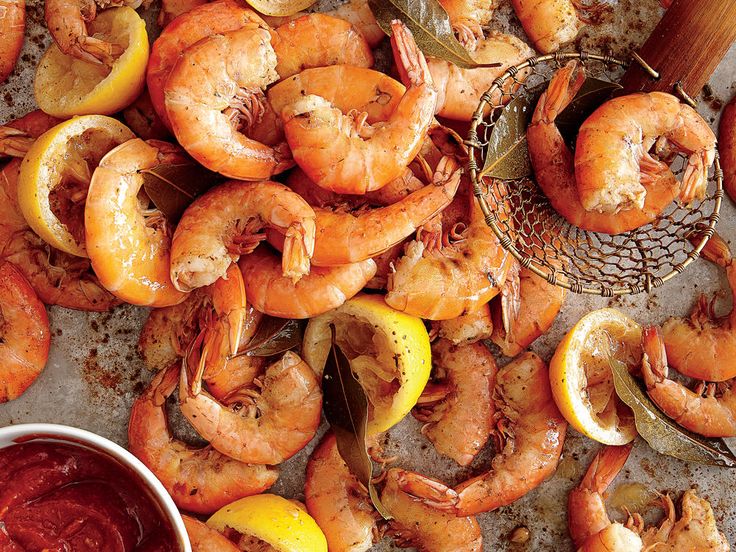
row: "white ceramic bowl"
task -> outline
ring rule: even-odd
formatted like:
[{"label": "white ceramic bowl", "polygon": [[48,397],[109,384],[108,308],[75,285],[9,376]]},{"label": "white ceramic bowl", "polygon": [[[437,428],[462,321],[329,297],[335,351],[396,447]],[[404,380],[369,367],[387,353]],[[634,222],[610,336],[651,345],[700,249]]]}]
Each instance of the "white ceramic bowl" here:
[{"label": "white ceramic bowl", "polygon": [[179,545],[180,552],[192,552],[191,547],[182,518],[174,502],[164,487],[151,471],[139,460],[124,448],[109,440],[92,432],[64,425],[41,423],[29,423],[9,426],[0,428],[0,449],[21,442],[27,442],[31,440],[42,441],[46,440],[66,442],[89,447],[116,460],[139,475],[145,487],[149,489],[171,526]]}]

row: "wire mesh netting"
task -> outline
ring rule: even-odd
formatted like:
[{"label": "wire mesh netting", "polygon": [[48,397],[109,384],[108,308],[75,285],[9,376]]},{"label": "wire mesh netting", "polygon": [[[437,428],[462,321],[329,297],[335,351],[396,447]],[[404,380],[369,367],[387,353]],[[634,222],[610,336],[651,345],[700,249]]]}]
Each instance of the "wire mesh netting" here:
[{"label": "wire mesh netting", "polygon": [[[586,76],[613,83],[620,77],[626,64],[611,57],[582,53],[565,53],[534,58],[507,70],[484,95],[474,117],[467,142],[470,154],[469,169],[474,188],[488,223],[503,244],[521,263],[549,281],[577,292],[608,296],[649,291],[683,271],[696,257],[714,231],[722,199],[722,174],[717,156],[709,172],[706,196],[684,207],[674,200],[651,222],[628,232],[613,235],[585,230],[570,223],[555,210],[531,174],[520,178],[488,177],[483,170],[487,155],[494,154],[494,128],[506,114],[503,109],[514,99],[525,95],[531,108],[556,70],[571,59],[579,59],[585,67]],[[687,159],[674,153],[667,158],[673,174],[681,180]],[[515,108],[513,102],[506,110]]]}]

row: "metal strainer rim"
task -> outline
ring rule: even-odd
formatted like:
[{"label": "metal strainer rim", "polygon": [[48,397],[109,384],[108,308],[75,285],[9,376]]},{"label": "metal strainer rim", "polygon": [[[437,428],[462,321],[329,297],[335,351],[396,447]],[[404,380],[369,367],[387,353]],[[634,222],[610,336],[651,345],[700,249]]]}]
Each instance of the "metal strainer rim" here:
[{"label": "metal strainer rim", "polygon": [[[558,279],[557,275],[558,271],[555,267],[541,263],[535,258],[516,247],[511,236],[498,225],[496,215],[491,209],[481,186],[479,166],[476,162],[476,152],[482,158],[482,145],[478,140],[477,128],[484,119],[484,113],[487,107],[493,109],[491,99],[494,93],[500,90],[507,79],[513,77],[524,69],[543,63],[552,61],[560,63],[564,60],[578,59],[582,61],[591,60],[627,67],[628,63],[611,56],[579,51],[581,52],[562,52],[532,57],[517,65],[510,67],[501,75],[494,80],[492,85],[481,97],[479,104],[473,114],[466,144],[469,150],[468,168],[475,196],[478,200],[487,225],[491,228],[505,250],[509,251],[519,263],[550,283],[578,293],[608,297],[650,292],[682,272],[699,256],[701,251],[715,231],[723,198],[723,172],[720,165],[718,150],[716,150],[713,166],[716,189],[713,194],[714,204],[713,210],[707,217],[708,224],[702,231],[702,238],[687,255],[684,261],[675,265],[669,273],[660,277],[652,277],[647,268],[641,267],[647,278],[644,285],[637,284],[615,287],[603,283],[598,287],[590,287],[566,278]],[[587,231],[594,235],[599,233]],[[542,271],[541,266],[547,269]]]}]

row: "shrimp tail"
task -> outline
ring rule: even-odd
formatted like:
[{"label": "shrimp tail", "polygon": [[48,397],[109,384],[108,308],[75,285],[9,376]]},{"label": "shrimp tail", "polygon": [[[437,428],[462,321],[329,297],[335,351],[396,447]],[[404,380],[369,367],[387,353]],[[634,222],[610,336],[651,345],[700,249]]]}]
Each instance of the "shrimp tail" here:
[{"label": "shrimp tail", "polygon": [[119,45],[107,42],[95,37],[85,36],[80,38],[76,44],[72,47],[71,55],[78,58],[91,63],[102,64],[108,67],[111,67],[115,59],[123,53],[124,49]]},{"label": "shrimp tail", "polygon": [[0,157],[5,156],[23,158],[32,145],[35,141],[35,137],[29,136],[26,132],[7,126],[0,126]]},{"label": "shrimp tail", "polygon": [[429,86],[433,84],[432,77],[425,57],[414,41],[413,35],[406,25],[399,20],[392,20],[391,25],[392,33],[391,44],[397,67],[400,73],[402,82],[406,85],[419,86],[423,84]]},{"label": "shrimp tail", "polygon": [[310,265],[310,260],[314,252],[314,239],[316,228],[314,221],[304,221],[301,223],[296,223],[291,225],[286,232],[282,256],[282,267],[283,275],[290,278],[295,283],[303,276],[309,273]]},{"label": "shrimp tail", "polygon": [[607,446],[598,452],[588,469],[578,488],[590,490],[599,494],[603,493],[613,481],[623,467],[627,460],[633,446],[630,442],[629,444],[621,446]]},{"label": "shrimp tail", "polygon": [[427,505],[442,511],[454,511],[458,498],[457,492],[441,483],[418,474],[402,470],[398,478],[398,484],[400,489],[404,492],[418,499]]},{"label": "shrimp tail", "polygon": [[666,352],[663,339],[660,328],[656,326],[648,326],[643,329],[642,336],[642,346],[644,354],[642,361],[641,369],[647,388],[650,389],[667,379],[668,375],[668,366]]},{"label": "shrimp tail", "polygon": [[702,199],[705,195],[708,179],[708,170],[714,160],[714,151],[709,149],[705,149],[694,153],[689,157],[683,178],[683,184],[679,198],[681,203],[686,205],[697,199]]},{"label": "shrimp tail", "polygon": [[543,122],[547,124],[553,123],[557,117],[570,103],[575,97],[586,79],[584,66],[578,61],[570,61],[552,77],[547,89],[539,99],[539,105],[535,110],[532,120],[532,124]]},{"label": "shrimp tail", "polygon": [[509,273],[501,291],[501,304],[502,324],[507,339],[513,340],[514,326],[520,316],[521,304],[521,286],[520,273],[521,265],[515,262],[512,269]]},{"label": "shrimp tail", "polygon": [[[728,245],[719,234],[714,233],[702,249],[701,254],[704,258],[713,263],[725,268],[731,265],[733,260],[731,252]],[[691,241],[700,241],[702,238],[702,234],[697,233],[690,236]]]}]

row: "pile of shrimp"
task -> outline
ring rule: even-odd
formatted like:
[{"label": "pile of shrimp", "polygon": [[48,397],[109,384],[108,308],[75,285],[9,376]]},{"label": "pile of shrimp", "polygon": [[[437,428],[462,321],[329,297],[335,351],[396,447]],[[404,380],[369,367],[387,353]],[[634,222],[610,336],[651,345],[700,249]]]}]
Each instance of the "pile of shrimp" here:
[{"label": "pile of shrimp", "polygon": [[[195,552],[238,549],[228,538],[196,520],[238,499],[266,491],[278,481],[280,465],[319,439],[308,460],[304,505],[326,535],[330,552],[364,552],[385,536],[425,552],[486,550],[476,515],[501,508],[536,490],[557,471],[568,427],[553,399],[546,362],[527,349],[552,327],[567,294],[515,261],[488,226],[464,169],[468,157],[461,138],[447,126],[468,124],[481,96],[504,71],[535,53],[523,40],[491,29],[494,3],[475,0],[440,0],[461,43],[483,67],[463,69],[441,59],[425,58],[406,25],[394,19],[388,41],[365,0],[352,0],[325,13],[298,13],[285,18],[265,17],[237,0],[162,0],[158,24],[164,28],[150,52],[145,93],[121,114],[137,137],[101,153],[98,165],[83,167],[88,183],[81,194],[85,258],[57,250],[33,232],[17,204],[21,161],[37,139],[61,122],[37,110],[0,127],[0,379],[0,403],[18,398],[45,369],[52,340],[45,305],[104,312],[124,303],[151,309],[139,337],[140,356],[155,375],[131,407],[128,429],[129,448],[159,478],[183,513]],[[487,447],[496,453],[467,479],[449,484],[393,465],[377,481],[383,506],[394,518],[387,522],[375,510],[367,490],[342,460],[334,433],[321,433],[322,393],[320,376],[293,350],[268,357],[249,356],[249,346],[266,318],[309,319],[330,311],[364,290],[381,294],[391,308],[425,320],[432,342],[432,376],[412,411],[424,439],[465,473]],[[574,156],[560,136],[554,120],[583,85],[582,67],[572,64],[559,71],[538,103],[527,139],[538,182],[563,217],[584,228],[616,234],[653,220],[676,196],[684,203],[700,196],[715,142],[686,107],[659,96],[626,100],[631,116],[616,127],[609,114],[597,112],[584,124]],[[642,376],[653,399],[677,422],[704,435],[736,435],[736,400],[731,400],[736,367],[692,355],[693,334],[712,336],[722,349],[714,355],[734,359],[732,316],[716,319],[704,298],[691,317],[644,331]],[[698,538],[724,546],[707,503],[686,492],[679,522],[671,500],[665,498],[666,520],[659,529],[646,529],[638,518],[624,525],[609,522],[600,497],[629,453],[604,451],[570,498],[570,532],[580,550],[594,550],[615,538],[637,551],[658,542],[677,549],[685,519],[698,524]],[[86,63],[111,66],[122,48],[86,33],[99,8],[148,5],[140,0],[45,0],[46,22],[61,51]],[[598,4],[580,6],[572,0],[511,1],[533,47],[546,54],[572,41]],[[146,196],[144,174],[166,166],[198,163],[219,177],[210,189],[193,200],[176,221]],[[627,181],[585,187],[593,172],[611,162],[603,135],[630,136],[648,112],[663,113],[643,134]],[[11,73],[24,40],[24,0],[0,0],[0,83]],[[657,152],[688,152],[691,164],[682,185],[648,150],[656,143]],[[167,404],[173,402],[205,445],[183,441],[170,429]],[[699,386],[694,393],[669,379],[663,342],[673,366],[686,375],[723,383]],[[725,244],[713,238],[704,254],[731,273],[732,260]],[[376,70],[374,50],[389,41],[394,64],[384,72]],[[499,369],[497,355],[511,360]],[[492,208],[500,199],[485,193]]]}]

